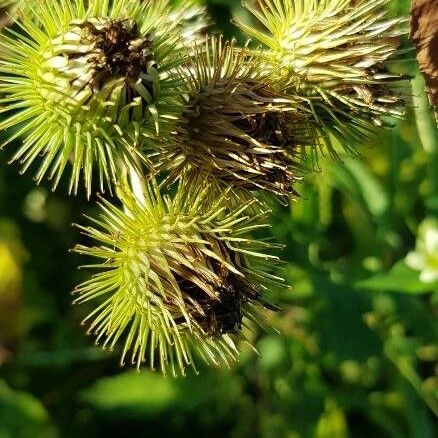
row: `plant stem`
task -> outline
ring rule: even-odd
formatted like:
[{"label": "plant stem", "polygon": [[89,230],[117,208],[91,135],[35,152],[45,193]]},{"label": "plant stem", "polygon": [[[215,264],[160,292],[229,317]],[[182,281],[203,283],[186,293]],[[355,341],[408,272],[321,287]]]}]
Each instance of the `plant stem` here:
[{"label": "plant stem", "polygon": [[430,104],[425,89],[425,83],[421,74],[418,74],[412,82],[414,111],[419,138],[428,158],[428,180],[430,187],[426,204],[428,212],[431,216],[438,213],[438,132],[432,113]]}]

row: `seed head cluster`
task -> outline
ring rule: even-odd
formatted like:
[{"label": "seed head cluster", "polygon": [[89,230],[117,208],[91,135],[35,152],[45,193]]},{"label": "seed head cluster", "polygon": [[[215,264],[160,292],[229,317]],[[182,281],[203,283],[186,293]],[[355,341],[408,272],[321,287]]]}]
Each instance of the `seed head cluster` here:
[{"label": "seed head cluster", "polygon": [[88,226],[78,226],[88,241],[74,249],[95,262],[84,267],[95,273],[75,289],[75,302],[91,309],[83,323],[99,345],[120,351],[122,365],[128,361],[138,368],[143,364],[173,375],[185,374],[188,367],[196,370],[199,359],[210,365],[228,365],[238,360],[240,345],[250,342],[254,328],[266,310],[280,310],[269,299],[271,290],[282,286],[274,245],[259,231],[267,227],[267,206],[275,198],[285,202],[299,199],[298,185],[305,173],[313,170],[308,160],[326,149],[334,157],[345,152],[355,154],[357,146],[403,113],[404,99],[399,89],[404,78],[390,72],[387,61],[397,56],[400,39],[405,34],[404,19],[390,17],[385,13],[389,0],[257,0],[249,9],[261,26],[239,22],[242,32],[253,40],[242,46],[209,33],[207,12],[193,0],[181,0],[176,7],[170,0],[42,0],[38,1],[2,0],[18,21],[6,24],[0,36],[0,130],[6,131],[4,145],[15,149],[11,161],[20,161],[24,171],[38,163],[35,178],[38,183],[48,176],[55,189],[63,178],[74,195],[84,187],[87,196],[101,192],[100,213]]}]

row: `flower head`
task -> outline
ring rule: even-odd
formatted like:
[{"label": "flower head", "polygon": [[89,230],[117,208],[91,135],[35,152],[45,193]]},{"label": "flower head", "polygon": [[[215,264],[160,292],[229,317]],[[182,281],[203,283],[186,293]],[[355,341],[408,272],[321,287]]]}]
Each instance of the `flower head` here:
[{"label": "flower head", "polygon": [[249,231],[262,226],[261,215],[248,217],[245,213],[248,205],[233,213],[227,206],[226,194],[215,200],[209,200],[209,187],[189,192],[180,189],[173,198],[161,195],[153,179],[148,185],[142,204],[130,192],[122,194],[123,210],[103,200],[101,204],[103,214],[100,219],[92,219],[96,227],[81,227],[84,232],[96,242],[97,246],[77,246],[76,251],[100,260],[92,268],[99,270],[92,278],[77,288],[78,303],[93,301],[97,307],[84,321],[90,325],[89,332],[97,336],[97,341],[111,348],[123,343],[122,364],[128,355],[138,368],[145,361],[153,368],[159,366],[163,372],[183,373],[187,365],[194,366],[193,351],[210,364],[226,363],[237,359],[238,353],[234,338],[240,333],[247,317],[251,319],[256,303],[267,305],[262,296],[263,284],[268,278],[258,266],[264,260],[276,259],[259,251],[268,245],[253,241],[244,235]]},{"label": "flower head", "polygon": [[[9,140],[22,136],[24,141],[11,160],[21,160],[25,171],[39,155],[44,155],[36,177],[39,182],[47,173],[56,187],[69,161],[73,166],[69,190],[76,192],[82,172],[87,192],[91,192],[93,167],[97,167],[102,191],[105,181],[109,187],[118,180],[120,162],[139,169],[139,163],[146,160],[140,150],[144,139],[156,136],[161,122],[176,113],[172,99],[176,79],[171,73],[176,60],[184,57],[182,33],[190,40],[199,27],[191,28],[183,25],[192,2],[183,2],[183,8],[173,12],[167,0],[146,0],[141,2],[132,0],[73,0],[45,0],[39,2],[34,15],[24,17],[20,24],[21,32],[8,31],[0,37],[0,45],[7,53],[7,57],[0,60],[1,83],[0,90],[4,97],[0,101],[8,117],[0,123],[0,129],[19,127]],[[180,22],[173,21],[175,14],[180,18]]]},{"label": "flower head", "polygon": [[224,44],[220,38],[211,38],[203,45],[197,47],[194,55],[181,68],[181,76],[185,79],[181,96],[183,109],[172,133],[172,140],[162,144],[157,155],[160,169],[170,170],[170,181],[202,174],[220,185],[231,185],[249,190],[264,189],[279,195],[296,194],[294,184],[300,175],[298,171],[301,146],[311,140],[306,113],[301,107],[299,99],[286,98],[276,91],[266,78],[258,70],[258,63],[245,50],[237,49],[234,42]]},{"label": "flower head", "polygon": [[373,126],[388,126],[388,118],[403,116],[403,98],[391,88],[391,84],[405,78],[388,72],[387,60],[396,55],[401,36],[408,34],[403,25],[406,20],[402,18],[390,18],[384,8],[391,0],[323,0],[319,1],[287,0],[258,0],[255,6],[246,6],[263,26],[264,31],[242,22],[237,23],[244,32],[262,44],[264,48],[256,51],[263,61],[264,68],[270,71],[280,83],[293,77],[300,84],[297,89],[291,91],[307,97],[321,133],[332,155],[337,156],[329,138],[336,137],[346,151],[354,154],[354,144],[368,139],[373,130]]},{"label": "flower head", "polygon": [[409,253],[406,258],[407,265],[416,270],[420,271],[420,280],[425,283],[433,283],[438,281],[438,222],[436,219],[428,218],[420,225],[416,245],[416,250]]}]

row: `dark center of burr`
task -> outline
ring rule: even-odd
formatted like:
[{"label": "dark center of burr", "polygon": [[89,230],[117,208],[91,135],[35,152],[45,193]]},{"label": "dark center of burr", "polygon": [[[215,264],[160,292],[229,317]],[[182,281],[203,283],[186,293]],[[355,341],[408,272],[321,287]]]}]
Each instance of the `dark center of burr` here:
[{"label": "dark center of burr", "polygon": [[[184,295],[188,306],[197,309],[202,308],[202,313],[197,310],[192,313],[193,317],[206,334],[213,337],[217,337],[226,334],[236,334],[242,329],[243,311],[243,306],[247,303],[258,303],[271,310],[279,310],[263,301],[258,287],[251,283],[244,277],[236,274],[232,272],[220,262],[213,259],[209,259],[210,268],[218,278],[218,283],[214,284],[217,297],[213,297],[208,294],[197,284],[189,278],[184,278],[179,275],[175,276],[181,291]],[[235,262],[235,254],[227,250],[230,259]]]},{"label": "dark center of burr", "polygon": [[92,48],[88,54],[88,62],[92,64],[95,71],[94,80],[94,86],[100,88],[100,85],[111,79],[126,78],[126,80],[134,82],[138,80],[142,74],[145,75],[149,72],[151,68],[156,66],[151,46],[151,42],[147,35],[143,37],[139,32],[137,24],[131,20],[117,21],[114,20],[103,23],[88,21],[81,25],[85,39],[84,43],[90,41]]}]

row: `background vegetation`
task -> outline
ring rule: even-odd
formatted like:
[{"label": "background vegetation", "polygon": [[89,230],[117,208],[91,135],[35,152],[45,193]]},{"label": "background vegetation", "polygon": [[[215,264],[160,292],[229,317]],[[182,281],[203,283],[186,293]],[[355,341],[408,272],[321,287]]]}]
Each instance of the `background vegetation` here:
[{"label": "background vegetation", "polygon": [[[117,355],[95,349],[80,327],[80,320],[87,310],[72,307],[69,293],[84,276],[76,267],[82,261],[68,251],[80,238],[70,223],[82,221],[81,214],[95,208],[82,194],[76,198],[67,197],[65,187],[52,194],[45,183],[37,189],[29,176],[19,176],[17,166],[6,166],[10,150],[0,153],[0,437],[95,437],[146,436],[299,437],[336,438],[349,437],[430,438],[438,435],[437,423],[438,283],[431,281],[438,270],[437,226],[438,198],[438,137],[428,106],[421,77],[412,80],[413,96],[407,119],[390,132],[380,134],[373,144],[365,145],[362,160],[346,160],[344,167],[327,159],[321,162],[322,173],[310,176],[300,190],[304,198],[290,207],[275,206],[272,234],[286,245],[283,255],[285,274],[291,290],[277,292],[283,311],[268,321],[278,329],[253,334],[259,355],[244,347],[241,362],[231,370],[201,370],[200,375],[176,380],[145,370],[140,373],[118,367]],[[244,13],[236,0],[212,0],[208,2],[212,17],[228,37],[237,33],[228,20],[234,15]],[[393,67],[417,74],[412,52],[407,54],[407,62]],[[400,12],[408,12],[408,1],[397,0],[393,7]]]}]

